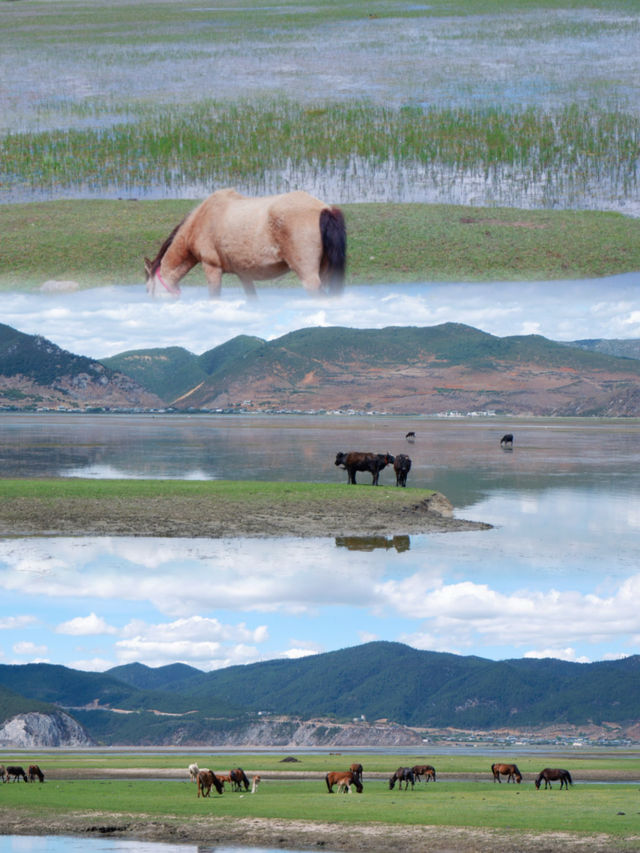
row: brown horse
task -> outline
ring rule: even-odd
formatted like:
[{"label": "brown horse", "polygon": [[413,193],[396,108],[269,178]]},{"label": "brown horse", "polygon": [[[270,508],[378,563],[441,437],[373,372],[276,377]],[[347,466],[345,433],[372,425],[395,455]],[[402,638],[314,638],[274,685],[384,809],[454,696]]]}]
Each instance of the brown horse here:
[{"label": "brown horse", "polygon": [[198,771],[197,782],[197,796],[209,797],[211,788],[213,785],[219,794],[223,794],[223,785],[218,778],[215,773],[208,769],[202,769]]},{"label": "brown horse", "polygon": [[420,781],[422,776],[424,776],[427,783],[431,778],[435,783],[436,779],[436,772],[434,767],[430,765],[417,765],[413,766],[412,770],[414,774],[416,782]]},{"label": "brown horse", "polygon": [[520,784],[522,780],[522,776],[516,764],[501,764],[495,763],[491,765],[494,782],[496,781],[501,782],[500,776],[503,775],[507,776],[507,783],[512,782]]},{"label": "brown horse", "polygon": [[233,790],[241,790],[243,785],[246,792],[250,787],[250,782],[242,768],[236,768],[231,770],[229,774],[233,788]]},{"label": "brown horse", "polygon": [[346,229],[342,212],[302,191],[297,191],[261,198],[244,197],[232,189],[221,189],[209,196],[178,225],[164,242],[154,260],[145,259],[146,283],[150,295],[165,294],[176,297],[180,294],[179,282],[197,263],[202,262],[211,298],[217,298],[220,294],[223,273],[233,273],[239,278],[247,296],[254,297],[256,293],[254,281],[277,278],[290,270],[297,274],[305,288],[314,295],[324,289],[333,295],[342,291],[346,262]]},{"label": "brown horse", "polygon": [[351,771],[334,771],[326,773],[325,780],[329,793],[333,793],[333,786],[337,784],[339,793],[345,790],[352,794],[351,785],[355,786],[358,793],[363,793],[363,785],[359,778]]},{"label": "brown horse", "polygon": [[29,781],[35,782],[36,777],[42,784],[44,781],[44,774],[38,765],[33,764],[28,766],[28,773]]},{"label": "brown horse", "polygon": [[552,788],[551,782],[560,780],[560,790],[563,786],[568,790],[569,784],[573,784],[571,776],[568,770],[557,768],[545,768],[540,772],[535,781],[536,790],[540,788],[540,784],[544,780],[546,789],[547,787]]}]

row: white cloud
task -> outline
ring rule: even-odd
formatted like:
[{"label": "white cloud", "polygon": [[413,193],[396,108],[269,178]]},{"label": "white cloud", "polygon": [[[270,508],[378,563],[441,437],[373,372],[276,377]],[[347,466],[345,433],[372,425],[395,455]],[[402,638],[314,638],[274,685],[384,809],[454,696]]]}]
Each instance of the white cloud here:
[{"label": "white cloud", "polygon": [[86,635],[111,634],[117,633],[117,629],[111,626],[101,617],[92,612],[87,617],[76,617],[60,624],[56,628],[56,633],[80,636]]},{"label": "white cloud", "polygon": [[32,625],[38,621],[35,616],[27,615],[25,615],[0,618],[0,630],[18,630]]},{"label": "white cloud", "polygon": [[74,669],[89,672],[103,672],[116,666],[116,662],[112,660],[97,657],[90,659],[81,659],[70,661],[64,665]]},{"label": "white cloud", "polygon": [[151,625],[139,620],[131,621],[123,631],[123,638],[115,643],[116,654],[121,663],[142,662],[150,666],[158,666],[178,661],[190,663],[207,671],[232,665],[252,662],[261,659],[256,644],[264,643],[268,638],[268,629],[263,625],[252,630],[247,628],[245,622],[234,625],[225,625],[214,619],[194,616],[169,623]]},{"label": "white cloud", "polygon": [[552,658],[566,661],[582,663],[588,663],[591,661],[585,656],[578,656],[573,648],[567,647],[565,648],[550,648],[538,650],[530,650],[523,655],[524,658],[539,659]]},{"label": "white cloud", "polygon": [[22,641],[14,644],[12,648],[14,654],[22,656],[27,656],[34,659],[36,658],[40,659],[49,652],[46,645],[37,645],[29,641]]}]

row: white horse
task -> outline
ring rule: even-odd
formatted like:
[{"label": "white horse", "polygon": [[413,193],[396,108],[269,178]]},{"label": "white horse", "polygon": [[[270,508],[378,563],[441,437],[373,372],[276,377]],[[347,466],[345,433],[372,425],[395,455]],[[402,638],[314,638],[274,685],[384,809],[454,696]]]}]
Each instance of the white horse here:
[{"label": "white horse", "polygon": [[199,770],[197,763],[191,763],[188,768],[189,775],[192,782],[196,782]]}]

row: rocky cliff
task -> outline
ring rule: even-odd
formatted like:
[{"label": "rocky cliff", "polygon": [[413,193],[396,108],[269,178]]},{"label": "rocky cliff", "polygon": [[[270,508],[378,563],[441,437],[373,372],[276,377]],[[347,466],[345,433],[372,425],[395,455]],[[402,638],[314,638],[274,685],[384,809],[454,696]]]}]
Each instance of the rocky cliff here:
[{"label": "rocky cliff", "polygon": [[56,712],[49,714],[32,712],[17,715],[6,721],[0,726],[0,746],[15,748],[69,747],[91,746],[95,743],[83,727],[68,715],[62,712]]}]

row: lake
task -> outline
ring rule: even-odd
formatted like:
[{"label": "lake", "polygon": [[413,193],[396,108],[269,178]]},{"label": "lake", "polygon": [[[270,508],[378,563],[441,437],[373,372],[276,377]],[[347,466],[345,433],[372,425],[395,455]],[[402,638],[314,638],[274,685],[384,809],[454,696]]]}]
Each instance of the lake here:
[{"label": "lake", "polygon": [[[5,476],[51,476],[346,481],[346,473],[334,466],[335,451],[354,449],[408,453],[414,462],[407,485],[434,488],[449,496],[457,516],[492,523],[492,530],[450,534],[340,539],[155,540],[135,537],[7,539],[0,543],[0,586],[6,598],[5,611],[30,618],[28,654],[40,649],[49,659],[94,669],[141,659],[152,666],[183,659],[203,669],[284,655],[293,656],[359,644],[368,639],[396,639],[421,648],[501,659],[529,655],[592,660],[638,652],[640,618],[633,600],[640,585],[638,572],[640,515],[640,437],[638,421],[617,420],[299,416],[91,416],[15,414],[0,419],[0,459]],[[498,440],[504,432],[514,432],[514,450],[501,450]],[[387,468],[380,482],[389,488],[395,480]],[[339,639],[332,637],[336,620],[343,626]],[[370,476],[360,474],[361,488],[369,488]],[[417,433],[414,444],[404,438],[410,429]]]},{"label": "lake", "polygon": [[269,848],[234,848],[219,846],[149,842],[135,839],[111,838],[91,838],[68,836],[28,836],[0,835],[0,853],[88,853],[129,853],[201,853],[207,853],[214,850],[218,853],[289,853],[281,850],[276,851]]}]

